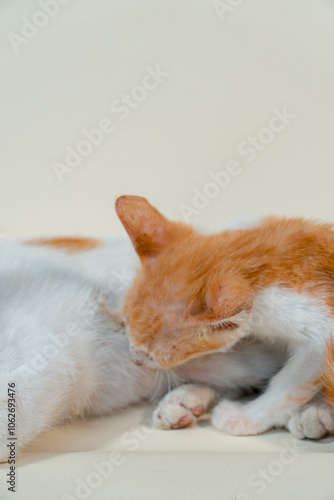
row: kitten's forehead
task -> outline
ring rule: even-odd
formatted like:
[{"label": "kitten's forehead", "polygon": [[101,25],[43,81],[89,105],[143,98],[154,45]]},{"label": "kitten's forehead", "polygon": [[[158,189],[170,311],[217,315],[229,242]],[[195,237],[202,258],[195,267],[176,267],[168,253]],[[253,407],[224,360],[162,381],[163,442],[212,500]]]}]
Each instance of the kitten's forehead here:
[{"label": "kitten's forehead", "polygon": [[162,318],[165,325],[171,325],[176,324],[184,319],[185,311],[186,307],[184,302],[179,300],[166,300],[168,299],[160,301],[156,301],[154,308],[161,318]]}]

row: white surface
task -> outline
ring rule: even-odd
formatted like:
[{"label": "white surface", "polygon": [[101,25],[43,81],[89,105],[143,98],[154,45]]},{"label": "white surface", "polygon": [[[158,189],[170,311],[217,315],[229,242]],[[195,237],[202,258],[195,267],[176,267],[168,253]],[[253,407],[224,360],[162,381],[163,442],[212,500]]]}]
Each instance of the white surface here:
[{"label": "white surface", "polygon": [[[14,497],[19,500],[70,500],[84,498],[84,485],[92,485],[86,492],[86,497],[96,500],[115,499],[164,500],[177,499],[252,500],[258,498],[269,500],[332,500],[334,496],[334,441],[329,439],[322,442],[297,441],[284,431],[274,431],[261,436],[249,437],[237,437],[227,436],[212,428],[205,419],[194,427],[179,431],[164,431],[151,428],[151,414],[154,407],[146,405],[132,408],[109,417],[80,422],[57,429],[41,436],[22,456],[18,473],[18,492],[14,495],[7,493],[3,489],[6,466],[0,466],[0,500]],[[103,471],[99,467],[103,461],[114,465],[110,468],[105,463]]]},{"label": "white surface", "polygon": [[[50,234],[109,234],[121,229],[112,207],[117,194],[143,194],[168,216],[182,220],[180,204],[192,205],[193,189],[209,189],[210,173],[228,169],[228,161],[238,161],[240,171],[225,188],[211,188],[216,195],[190,221],[207,229],[219,228],[225,219],[240,212],[304,215],[334,220],[333,181],[334,2],[327,0],[263,0],[241,1],[220,20],[212,1],[200,0],[140,0],[69,0],[49,22],[15,52],[8,38],[9,33],[21,34],[24,16],[31,20],[41,8],[36,0],[6,0],[0,5],[1,107],[0,232],[11,236]],[[7,493],[5,483],[6,466],[1,466],[0,498],[26,500],[79,498],[75,493],[77,477],[85,481],[94,470],[91,462],[107,460],[111,451],[120,450],[125,461],[86,498],[101,499],[201,499],[332,500],[334,496],[334,442],[299,443],[300,454],[259,493],[247,480],[261,468],[274,467],[284,447],[293,440],[287,433],[277,431],[258,437],[239,438],[224,436],[206,425],[175,432],[155,431],[133,451],[121,441],[124,433],[150,420],[151,408],[143,406],[103,419],[79,423],[42,435],[24,456],[18,470],[18,494]],[[113,119],[115,128],[72,173],[66,175],[59,183],[51,165],[64,159],[66,146],[74,147],[83,139],[82,129],[92,130],[104,118]],[[169,74],[125,120],[109,109],[113,101],[142,82],[149,68],[159,67]],[[241,143],[259,134],[284,107],[296,117],[251,161],[237,150]],[[225,6],[239,2],[225,0]]]}]

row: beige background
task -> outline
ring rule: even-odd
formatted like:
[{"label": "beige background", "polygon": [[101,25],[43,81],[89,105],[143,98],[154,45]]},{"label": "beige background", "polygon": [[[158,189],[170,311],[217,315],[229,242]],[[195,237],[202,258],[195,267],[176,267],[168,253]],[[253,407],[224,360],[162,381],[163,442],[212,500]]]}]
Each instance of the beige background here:
[{"label": "beige background", "polygon": [[[216,195],[190,221],[205,229],[216,229],[225,219],[238,213],[303,215],[334,220],[333,182],[334,1],[326,0],[224,0],[218,13],[213,0],[68,0],[63,0],[55,16],[24,41],[17,38],[28,21],[45,22],[38,0],[3,0],[0,6],[1,104],[0,233],[12,237],[42,234],[82,234],[105,235],[122,230],[113,209],[115,197],[125,193],[144,195],[170,217],[182,220],[181,204],[193,205],[194,189],[209,190]],[[139,406],[107,418],[73,424],[42,435],[23,455],[18,471],[18,494],[6,492],[6,465],[0,466],[0,498],[24,500],[74,500],[78,481],[89,482],[96,462],[110,461],[113,453],[120,453],[119,463],[85,498],[127,500],[191,499],[244,500],[334,500],[334,442],[296,443],[287,432],[276,431],[257,437],[232,438],[216,431],[206,421],[189,430],[170,432],[151,430],[151,406]],[[75,147],[83,138],[82,130],[95,128],[105,117],[113,120],[115,129],[60,183],[51,165],[64,160],[66,146]],[[158,65],[168,76],[124,119],[109,108],[123,94],[136,92],[148,70]],[[208,187],[211,172],[226,171],[229,161],[238,161],[238,172],[225,188]],[[269,141],[251,162],[237,148],[257,134]],[[274,110],[284,110],[296,117],[272,137],[264,130],[274,119]],[[264,491],[249,483],[261,468],[270,472]],[[297,451],[291,463],[282,465],[281,454],[290,446]],[[136,436],[134,450],[128,442]]]},{"label": "beige background", "polygon": [[[41,8],[36,0],[8,0],[1,2],[1,117],[0,232],[13,236],[52,234],[84,234],[103,235],[122,230],[113,209],[115,197],[122,194],[142,194],[170,217],[182,219],[180,204],[192,205],[194,187],[202,190],[210,180],[209,173],[225,169],[227,161],[238,160],[242,170],[200,213],[190,217],[190,222],[205,228],[213,229],[230,216],[238,213],[304,215],[334,220],[333,185],[334,174],[333,107],[334,72],[334,2],[329,0],[226,0],[219,16],[212,0],[138,0],[64,0],[57,14],[24,43],[19,40],[14,51],[13,34],[22,36],[23,16],[32,22]],[[82,129],[94,129],[102,118],[113,119],[115,128],[76,168],[59,182],[52,168],[53,161],[64,161],[66,146],[75,147],[83,138]],[[109,108],[112,102],[142,82],[147,65],[170,74],[123,120]],[[284,109],[296,116],[251,162],[237,152],[240,143],[257,134],[270,123],[274,108]],[[43,18],[37,16],[37,23],[43,23]]]}]

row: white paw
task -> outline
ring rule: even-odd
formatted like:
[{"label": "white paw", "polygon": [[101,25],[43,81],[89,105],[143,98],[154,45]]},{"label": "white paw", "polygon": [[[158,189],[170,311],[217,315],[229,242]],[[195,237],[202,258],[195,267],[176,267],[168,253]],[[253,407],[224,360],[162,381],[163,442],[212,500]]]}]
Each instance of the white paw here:
[{"label": "white paw", "polygon": [[201,415],[210,409],[215,399],[215,391],[209,387],[200,385],[185,384],[170,392],[163,398],[154,412],[153,417],[154,424],[159,428],[164,429],[177,429],[189,426]]},{"label": "white paw", "polygon": [[329,408],[326,404],[311,404],[299,410],[300,412],[291,417],[287,425],[288,430],[298,439],[321,439],[330,433],[334,433],[334,411]]},{"label": "white paw", "polygon": [[212,421],[213,426],[220,430],[236,436],[251,435],[262,433],[262,429],[245,414],[245,405],[235,402],[227,400],[224,400],[217,405],[214,409],[211,421]]}]

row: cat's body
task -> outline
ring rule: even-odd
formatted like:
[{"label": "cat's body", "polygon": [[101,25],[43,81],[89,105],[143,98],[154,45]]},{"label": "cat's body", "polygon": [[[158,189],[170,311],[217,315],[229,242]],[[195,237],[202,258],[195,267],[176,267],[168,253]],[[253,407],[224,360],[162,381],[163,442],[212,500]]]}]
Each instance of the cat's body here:
[{"label": "cat's body", "polygon": [[[260,388],[286,363],[287,353],[286,342],[274,341],[267,328],[262,324],[263,340],[254,340],[251,336],[242,340],[229,352],[213,354],[186,362],[170,370],[135,365],[129,358],[129,346],[117,311],[127,290],[133,281],[134,270],[140,262],[128,239],[116,237],[106,240],[70,239],[56,239],[15,242],[3,241],[0,247],[0,461],[7,460],[8,414],[8,384],[15,383],[15,400],[17,419],[17,448],[21,448],[42,432],[68,419],[78,416],[102,415],[143,400],[160,397],[173,387],[178,387],[166,395],[155,411],[154,422],[162,428],[178,428],[192,423],[197,416],[213,406],[216,399],[215,389],[224,397],[235,397],[254,388]],[[319,401],[310,406],[300,406],[284,424],[298,437],[323,437],[334,425],[334,418],[328,407]],[[267,312],[260,300],[257,305],[260,313]],[[271,311],[280,320],[281,308]]]},{"label": "cat's body", "polygon": [[[322,390],[327,346],[334,332],[334,231],[333,226],[300,219],[266,218],[249,228],[225,231],[212,235],[203,235],[186,225],[169,221],[144,199],[139,197],[125,196],[118,200],[116,206],[118,214],[126,229],[143,264],[126,298],[124,310],[134,359],[149,366],[175,367],[190,359],[214,352],[227,352],[241,339],[251,336],[262,342],[281,342],[286,345],[289,355],[284,367],[274,376],[265,392],[251,402],[244,405],[226,400],[215,407],[212,423],[220,429],[236,435],[257,434],[273,427],[288,426],[292,430],[303,425],[292,418]],[[322,413],[319,418],[328,431],[334,431],[334,425]],[[334,380],[330,379],[329,386],[334,387]]]},{"label": "cat's body", "polygon": [[[128,239],[115,237],[105,241],[81,240],[43,240],[28,242],[3,241],[0,245],[0,460],[7,460],[8,414],[8,384],[15,383],[15,400],[17,420],[17,448],[21,448],[43,431],[72,417],[106,414],[144,399],[152,399],[164,395],[172,383],[176,386],[184,382],[204,383],[221,390],[225,395],[234,395],[254,387],[261,387],[269,377],[279,369],[286,356],[285,350],[250,340],[240,344],[233,353],[209,355],[204,363],[200,360],[191,361],[172,371],[151,369],[135,365],[129,358],[128,340],[116,311],[132,281],[133,268],[138,265],[138,259]],[[213,391],[208,389],[204,395],[208,406],[213,402]]]},{"label": "cat's body", "polygon": [[[17,243],[3,242],[0,246],[0,383],[1,391],[0,426],[1,451],[3,451],[4,437],[8,435],[8,421],[7,388],[9,383],[15,383],[17,416],[18,446],[22,446],[34,438],[36,434],[72,416],[102,414],[137,401],[146,395],[151,383],[147,370],[139,369],[128,361],[128,346],[119,324],[109,317],[104,308],[104,300],[109,301],[112,310],[113,302],[120,298],[118,293],[109,294],[102,281],[98,282],[99,271],[98,267],[99,255],[76,254],[76,258],[48,248],[40,248]],[[118,269],[119,256],[124,255],[124,247],[114,242],[113,249],[107,253],[112,263],[110,271]],[[91,271],[97,276],[94,281],[86,277]],[[80,273],[71,269],[72,265],[87,271]],[[89,261],[92,257],[96,265],[89,267]]]}]

